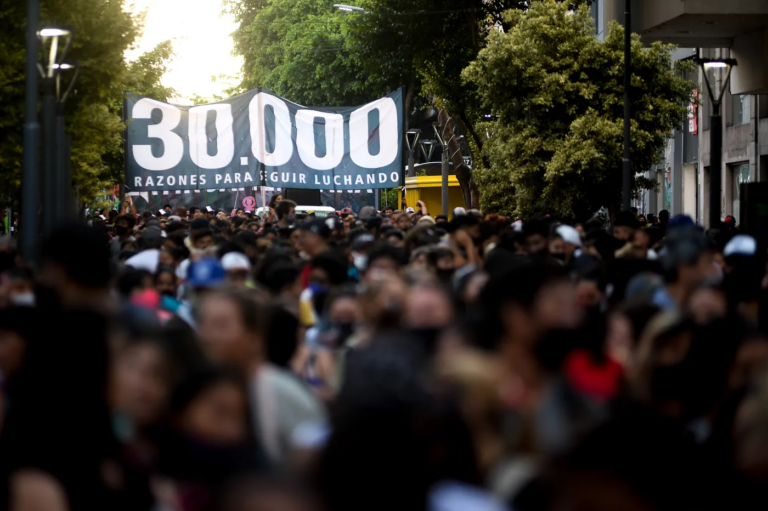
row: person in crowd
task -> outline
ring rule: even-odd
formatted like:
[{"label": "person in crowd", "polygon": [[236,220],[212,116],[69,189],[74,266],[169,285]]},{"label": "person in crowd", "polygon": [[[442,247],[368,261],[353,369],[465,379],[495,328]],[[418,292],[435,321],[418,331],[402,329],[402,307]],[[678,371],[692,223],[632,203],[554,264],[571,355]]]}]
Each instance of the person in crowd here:
[{"label": "person in crowd", "polygon": [[357,509],[554,511],[560,509],[763,509],[768,505],[766,384],[768,379],[768,254],[763,237],[718,225],[707,231],[686,215],[641,216],[635,211],[568,220],[553,214],[527,220],[509,218],[492,211],[456,208],[448,219],[430,218],[425,208],[379,213],[371,206],[330,215],[296,213],[292,201],[273,199],[274,218],[262,221],[205,208],[205,215],[127,209],[114,219],[114,238],[102,220],[60,226],[42,241],[38,268],[28,267],[11,241],[0,245],[0,494],[8,509],[70,511],[89,509],[196,511],[340,511]]},{"label": "person in crowd", "polygon": [[274,463],[281,463],[291,454],[293,434],[301,424],[324,424],[327,415],[318,401],[287,371],[268,362],[265,334],[264,306],[246,292],[218,291],[205,295],[197,313],[201,343],[211,360],[236,367],[248,383],[250,398],[256,420],[254,427],[255,436],[267,457]]}]

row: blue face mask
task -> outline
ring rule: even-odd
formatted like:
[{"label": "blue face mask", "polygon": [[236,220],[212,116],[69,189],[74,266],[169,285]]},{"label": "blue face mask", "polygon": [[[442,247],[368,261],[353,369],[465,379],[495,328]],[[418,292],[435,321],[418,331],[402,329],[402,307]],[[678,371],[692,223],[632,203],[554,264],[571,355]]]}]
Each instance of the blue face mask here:
[{"label": "blue face mask", "polygon": [[314,294],[315,294],[328,291],[328,287],[321,284],[315,283],[311,283],[310,282],[309,287],[313,293]]}]

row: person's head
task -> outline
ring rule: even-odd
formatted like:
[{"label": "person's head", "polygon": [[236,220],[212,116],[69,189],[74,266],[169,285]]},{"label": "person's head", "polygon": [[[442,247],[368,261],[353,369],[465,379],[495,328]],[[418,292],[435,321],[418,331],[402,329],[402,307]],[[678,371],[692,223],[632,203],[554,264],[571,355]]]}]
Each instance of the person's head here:
[{"label": "person's head", "polygon": [[162,296],[175,297],[178,287],[178,282],[175,268],[172,266],[160,266],[155,275],[155,290]]},{"label": "person's head", "polygon": [[712,283],[702,282],[695,287],[688,298],[687,309],[689,314],[698,325],[705,325],[714,320],[723,318],[727,315],[728,309],[728,298],[724,289],[720,286]]},{"label": "person's head", "polygon": [[246,255],[240,252],[229,252],[222,257],[221,262],[222,266],[226,273],[228,283],[233,286],[238,287],[245,287],[251,270],[251,265],[250,261]]},{"label": "person's head", "polygon": [[124,238],[130,236],[136,223],[136,220],[134,216],[129,214],[118,216],[115,222],[115,232],[119,237]]},{"label": "person's head", "polygon": [[55,230],[42,246],[39,282],[56,293],[65,305],[71,306],[84,305],[97,293],[106,292],[110,279],[110,254],[106,234],[80,224],[68,224]]},{"label": "person's head", "polygon": [[284,220],[289,218],[295,215],[296,203],[290,200],[281,200],[280,202],[276,203],[275,210],[276,215],[278,220]]},{"label": "person's head", "polygon": [[242,378],[239,374],[220,368],[214,367],[195,372],[182,382],[174,392],[171,399],[170,412],[175,430],[185,437],[193,439],[206,445],[219,447],[241,445],[247,442],[249,438],[248,398]]},{"label": "person's head", "polygon": [[172,211],[172,208],[170,204],[165,204],[163,210],[169,213]]},{"label": "person's head", "polygon": [[302,290],[300,277],[301,273],[300,269],[293,263],[288,260],[272,264],[266,271],[264,276],[263,283],[270,292],[275,296],[284,296],[293,298],[294,300],[298,300]]},{"label": "person's head", "polygon": [[524,222],[523,227],[524,244],[526,252],[529,256],[541,254],[546,252],[548,248],[549,226],[543,221],[535,219]]},{"label": "person's head", "polygon": [[639,227],[638,221],[635,215],[630,211],[623,211],[618,214],[614,223],[613,230],[613,236],[617,239],[623,241],[630,241],[631,238],[635,229]]},{"label": "person's head", "polygon": [[574,258],[576,251],[582,247],[582,240],[580,232],[575,228],[569,225],[559,225],[556,230],[556,234],[562,238],[563,242],[563,251],[566,262],[570,262]]},{"label": "person's head", "polygon": [[[582,310],[577,301],[575,286],[564,269],[540,262],[519,265],[502,275],[491,280],[481,294],[479,305],[487,316],[488,338],[485,342],[521,343],[525,346],[531,346],[537,341],[550,329],[560,329],[575,328],[582,320]],[[504,349],[503,343],[498,348]]]},{"label": "person's head", "polygon": [[670,212],[667,210],[661,210],[658,215],[658,222],[664,225],[669,222],[670,216]]},{"label": "person's head", "polygon": [[391,245],[398,248],[403,248],[404,244],[404,236],[402,231],[396,230],[390,230],[385,236],[386,241]]},{"label": "person's head", "polygon": [[140,432],[145,428],[151,427],[161,419],[164,412],[170,390],[170,362],[166,349],[154,332],[136,328],[130,329],[124,328],[120,331],[134,330],[114,344],[113,385],[112,399],[115,410],[134,428]]},{"label": "person's head", "polygon": [[344,283],[347,278],[348,265],[346,260],[342,256],[331,251],[327,251],[319,254],[312,259],[309,277],[309,282],[319,286],[328,288],[332,288]]},{"label": "person's head", "polygon": [[637,216],[638,220],[638,221],[641,227],[643,227],[647,226],[648,223],[646,217],[643,215],[641,214]]},{"label": "person's head", "polygon": [[444,215],[439,215],[435,216],[435,221],[436,225],[442,224],[448,222],[448,217]]},{"label": "person's head", "polygon": [[557,259],[565,260],[565,243],[560,235],[555,232],[549,237],[548,246],[548,251],[551,256]]},{"label": "person's head", "polygon": [[400,213],[394,218],[393,224],[397,229],[403,232],[407,232],[411,227],[411,220],[407,213]]},{"label": "person's head", "polygon": [[269,203],[269,207],[275,209],[276,205],[283,201],[283,195],[279,193],[278,193],[274,195],[273,195]]},{"label": "person's head", "polygon": [[186,207],[182,206],[177,206],[176,211],[177,216],[178,216],[183,219],[189,218],[188,217],[188,211]]},{"label": "person's head", "polygon": [[253,221],[248,223],[248,229],[255,234],[258,233],[261,227],[259,222],[257,221]]},{"label": "person's head", "polygon": [[386,207],[384,213],[385,211],[385,215],[388,216],[392,215],[394,212],[395,211],[393,207]]},{"label": "person's head", "polygon": [[435,283],[420,283],[410,288],[404,310],[403,323],[405,327],[413,329],[429,329],[438,330],[447,327],[453,319],[453,304],[450,297],[445,288]]},{"label": "person's head", "polygon": [[371,206],[365,206],[360,209],[358,216],[360,220],[366,221],[378,215],[375,207]]},{"label": "person's head", "polygon": [[0,370],[6,383],[11,381],[18,372],[21,367],[28,344],[31,342],[40,329],[41,313],[33,308],[24,306],[0,310]]},{"label": "person's head", "polygon": [[198,331],[204,351],[213,362],[248,368],[263,357],[263,309],[254,296],[245,290],[215,290],[203,296],[197,311]]},{"label": "person's head", "polygon": [[667,283],[674,283],[680,285],[683,290],[689,290],[699,283],[713,275],[713,257],[711,252],[707,250],[706,240],[702,233],[695,229],[682,229],[669,234],[666,239],[664,252],[661,258],[662,265]]},{"label": "person's head", "polygon": [[310,256],[314,256],[327,249],[327,241],[330,237],[331,233],[330,229],[324,220],[320,219],[316,219],[301,224],[296,228],[299,232],[296,248],[304,252]]},{"label": "person's head", "polygon": [[145,291],[154,287],[153,275],[149,271],[142,269],[138,269],[130,267],[126,267],[117,277],[116,288],[122,298],[129,299]]},{"label": "person's head", "polygon": [[200,250],[205,250],[215,245],[213,233],[210,228],[200,228],[195,230],[191,232],[191,237],[193,248]]},{"label": "person's head", "polygon": [[239,207],[236,211],[236,216],[240,217],[244,217],[245,214],[244,209],[240,208]]},{"label": "person's head", "polygon": [[377,279],[376,275],[382,275],[397,274],[405,263],[405,255],[402,250],[383,243],[378,243],[369,253],[364,279],[367,280],[372,277]]}]

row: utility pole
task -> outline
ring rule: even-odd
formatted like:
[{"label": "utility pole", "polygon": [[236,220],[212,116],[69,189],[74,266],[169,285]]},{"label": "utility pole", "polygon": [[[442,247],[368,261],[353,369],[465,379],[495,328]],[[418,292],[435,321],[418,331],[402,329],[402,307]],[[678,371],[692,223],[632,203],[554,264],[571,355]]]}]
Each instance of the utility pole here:
[{"label": "utility pole", "polygon": [[21,217],[22,255],[25,262],[33,266],[37,263],[38,223],[38,141],[39,125],[37,119],[38,81],[37,57],[38,51],[38,42],[37,33],[39,21],[39,0],[27,0],[27,31],[26,35],[25,120],[23,140],[22,212]]},{"label": "utility pole", "polygon": [[630,98],[631,74],[631,0],[625,0],[624,26],[625,30],[625,42],[624,55],[625,59],[624,78],[624,144],[623,167],[623,179],[622,210],[629,210],[631,206],[631,193],[633,177],[631,171],[631,153],[630,149],[631,137],[630,132],[631,121]]}]

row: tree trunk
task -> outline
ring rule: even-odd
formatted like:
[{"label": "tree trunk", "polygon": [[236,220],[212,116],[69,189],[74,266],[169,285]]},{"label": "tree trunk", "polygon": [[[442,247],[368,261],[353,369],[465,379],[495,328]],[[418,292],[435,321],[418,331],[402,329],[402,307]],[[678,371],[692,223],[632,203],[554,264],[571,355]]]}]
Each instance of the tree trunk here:
[{"label": "tree trunk", "polygon": [[454,172],[461,187],[462,193],[466,208],[470,209],[474,208],[470,191],[471,171],[464,161],[464,157],[457,139],[454,135],[454,120],[451,118],[446,110],[441,109],[438,114],[438,122],[440,131],[443,136],[448,139],[448,149],[452,165],[453,163]]}]

